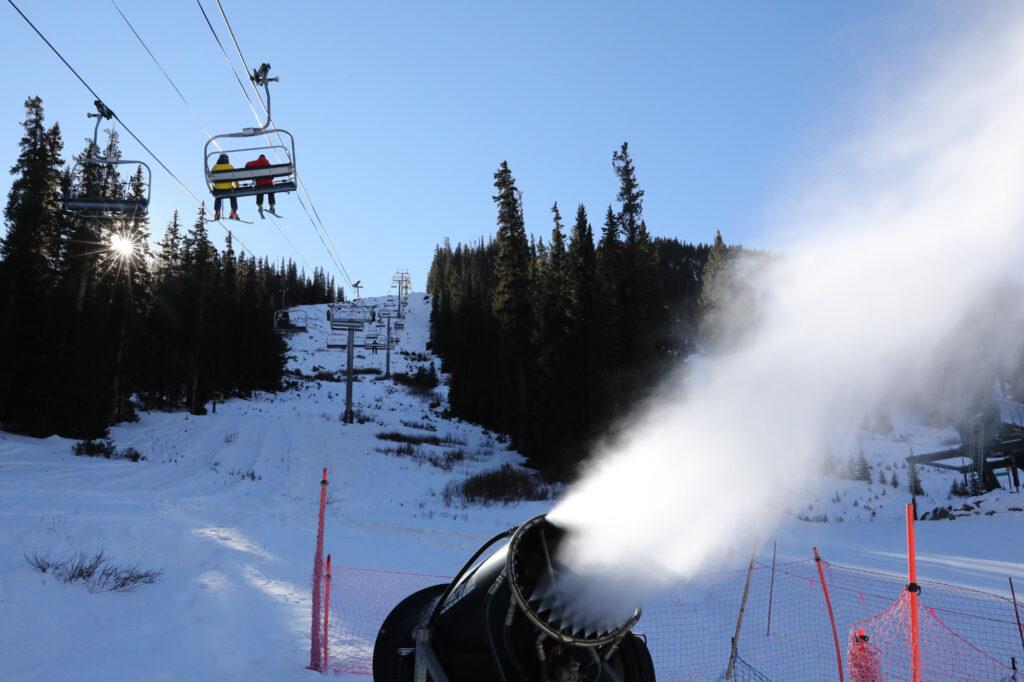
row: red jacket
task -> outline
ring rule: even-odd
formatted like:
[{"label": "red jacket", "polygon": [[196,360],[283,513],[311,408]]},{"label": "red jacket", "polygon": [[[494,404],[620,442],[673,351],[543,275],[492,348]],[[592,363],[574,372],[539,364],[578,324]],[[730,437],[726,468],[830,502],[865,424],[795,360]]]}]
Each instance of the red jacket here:
[{"label": "red jacket", "polygon": [[[270,164],[264,155],[260,155],[258,159],[246,163],[244,168],[257,168],[268,167]],[[255,179],[255,185],[258,187],[267,187],[273,185],[273,179],[270,177],[263,177]]]}]

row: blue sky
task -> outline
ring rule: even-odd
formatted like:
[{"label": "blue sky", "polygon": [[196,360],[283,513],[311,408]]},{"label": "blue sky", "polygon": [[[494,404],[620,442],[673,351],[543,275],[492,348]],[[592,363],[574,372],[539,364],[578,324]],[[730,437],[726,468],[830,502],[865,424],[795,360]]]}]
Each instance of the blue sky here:
[{"label": "blue sky", "polygon": [[[282,81],[273,88],[274,122],[295,134],[300,172],[352,278],[365,281],[364,296],[384,293],[396,268],[409,268],[415,289],[422,289],[434,245],[446,238],[469,242],[494,233],[492,173],[507,158],[524,194],[528,230],[547,237],[551,228],[549,208],[557,200],[568,221],[580,201],[586,204],[596,229],[616,190],[610,154],[628,139],[646,195],[645,215],[652,234],[705,242],[720,228],[728,241],[771,247],[764,217],[804,167],[857,124],[866,101],[883,102],[889,75],[916,63],[969,21],[969,3],[807,2],[450,2],[282,2],[222,0],[249,63],[269,62]],[[198,195],[203,191],[202,154],[206,137],[107,0],[15,0],[118,114]],[[226,133],[253,124],[252,116],[194,1],[117,0],[209,129]],[[24,97],[42,95],[49,119],[62,122],[69,157],[91,132],[91,96],[5,3],[0,48],[4,66],[4,96],[0,102],[0,163],[9,167],[15,158]],[[294,250],[269,221],[259,221],[251,198],[242,200],[241,213],[256,224],[236,226],[239,238],[254,252],[330,267],[330,261],[292,194],[277,203]],[[193,219],[194,203],[153,163],[152,228],[158,238],[174,207]],[[225,44],[231,46],[214,0],[202,0]],[[126,158],[146,157],[128,138],[123,143]],[[10,177],[3,176],[0,187],[6,197]]]}]

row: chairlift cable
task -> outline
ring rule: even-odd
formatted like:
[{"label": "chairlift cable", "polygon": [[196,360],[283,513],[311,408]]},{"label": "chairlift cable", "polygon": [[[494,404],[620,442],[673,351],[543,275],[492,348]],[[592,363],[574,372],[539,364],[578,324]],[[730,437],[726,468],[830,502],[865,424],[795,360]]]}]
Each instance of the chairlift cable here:
[{"label": "chairlift cable", "polygon": [[216,42],[238,85],[247,101],[257,123],[261,122],[258,114],[248,92],[244,86],[227,53],[202,4],[201,0],[196,0],[198,6]]},{"label": "chairlift cable", "polygon": [[[329,255],[334,261],[340,272],[351,287],[352,281],[339,256],[331,238],[300,175],[296,172],[297,183],[305,196],[319,224],[318,235]],[[221,0],[216,0],[219,9],[223,20],[228,30],[238,56],[247,73],[251,72],[241,50],[239,43],[228,18]],[[269,110],[256,88],[255,84],[250,81],[250,87],[252,87],[261,106],[269,119]],[[302,198],[296,195],[312,224],[313,219],[302,200]],[[212,31],[214,31],[204,10],[203,14]],[[252,102],[246,92],[246,97],[252,108]],[[279,132],[277,135],[279,143],[283,145]],[[254,110],[254,115],[259,123],[259,117]],[[218,43],[223,51],[223,46],[217,37]],[[236,74],[236,79],[241,83]],[[314,229],[318,228],[315,223]]]},{"label": "chairlift cable", "polygon": [[271,214],[271,219],[276,229],[292,248],[306,267],[308,269],[310,269],[310,265],[298,250],[287,235],[285,231],[281,229],[280,225],[276,218]]},{"label": "chairlift cable", "polygon": [[147,53],[168,82],[188,109],[193,118],[209,139],[212,135],[193,108],[191,104],[159,61],[141,36],[121,9],[115,0],[110,0],[111,3]]},{"label": "chairlift cable", "polygon": [[[100,102],[105,102],[98,94],[44,34],[40,30],[24,13],[13,0],[7,0],[12,7],[92,95]],[[117,114],[111,111],[112,116],[124,129],[157,163],[178,185],[178,186],[194,200],[199,207],[204,204],[180,179],[125,123]],[[222,224],[222,228],[231,236],[231,230]],[[246,248],[241,240],[237,240],[242,247]]]}]

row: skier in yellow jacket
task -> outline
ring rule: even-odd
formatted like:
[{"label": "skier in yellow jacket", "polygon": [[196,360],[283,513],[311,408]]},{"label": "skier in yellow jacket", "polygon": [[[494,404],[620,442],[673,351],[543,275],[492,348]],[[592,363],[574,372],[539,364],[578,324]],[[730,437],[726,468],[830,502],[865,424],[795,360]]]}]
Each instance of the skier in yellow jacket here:
[{"label": "skier in yellow jacket", "polygon": [[[210,169],[214,172],[228,170],[234,170],[233,166],[229,163],[229,159],[228,155],[222,153],[218,158],[216,164]],[[237,181],[227,181],[223,182],[215,182],[213,186],[215,190],[226,190],[237,189],[238,185]],[[238,220],[239,218],[237,211],[238,203],[236,197],[230,197],[231,210],[229,214],[230,219]],[[221,216],[221,211],[222,197],[215,197],[214,204],[214,220],[220,220]]]}]

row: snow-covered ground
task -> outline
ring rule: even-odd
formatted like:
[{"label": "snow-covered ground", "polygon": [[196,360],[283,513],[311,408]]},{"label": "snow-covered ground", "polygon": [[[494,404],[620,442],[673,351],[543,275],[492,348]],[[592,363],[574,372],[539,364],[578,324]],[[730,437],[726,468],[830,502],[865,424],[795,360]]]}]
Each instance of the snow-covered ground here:
[{"label": "snow-covered ground", "polygon": [[[327,349],[326,306],[308,306],[310,331],[290,337],[289,367],[305,376],[286,392],[231,400],[201,418],[182,413],[142,413],[140,421],[111,429],[111,437],[120,448],[134,447],[148,459],[138,463],[72,456],[72,441],[55,437],[41,440],[0,433],[0,680],[314,680],[308,670],[310,574],[322,466],[330,470],[326,549],[341,566],[451,575],[480,543],[494,533],[545,511],[551,503],[525,503],[509,507],[447,507],[439,495],[449,480],[523,459],[481,428],[444,417],[445,388],[423,396],[368,373],[355,386],[356,409],[362,423],[343,425],[344,383],[308,379],[317,372],[343,370],[345,352]],[[832,562],[899,572],[904,568],[901,505],[907,501],[905,469],[897,468],[900,488],[830,478],[819,499],[792,506],[793,513],[829,514],[828,524],[790,520],[779,531],[779,558],[807,558],[813,544]],[[922,577],[1006,592],[1006,575],[1024,576],[1024,513],[1009,511],[1024,495],[986,496],[983,509],[998,508],[999,514],[918,524]],[[43,554],[58,559],[101,550],[114,562],[163,571],[158,581],[129,592],[90,592],[82,584],[65,584],[32,569],[25,557]],[[898,467],[912,445],[916,453],[939,447],[951,436],[907,421],[885,436],[865,434],[861,444],[877,479],[879,468]],[[405,326],[392,359],[392,371],[407,371],[424,364],[430,307],[423,294],[412,294]],[[452,438],[456,447],[422,445],[413,457],[382,451],[399,445],[376,437],[388,431]],[[928,500],[921,500],[922,512],[945,503],[951,476],[921,469]],[[357,351],[357,368],[384,368],[384,352]],[[467,454],[448,471],[427,461],[454,448]]]}]

